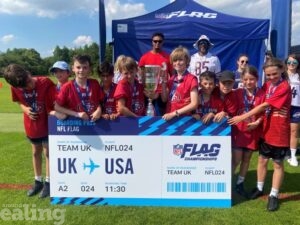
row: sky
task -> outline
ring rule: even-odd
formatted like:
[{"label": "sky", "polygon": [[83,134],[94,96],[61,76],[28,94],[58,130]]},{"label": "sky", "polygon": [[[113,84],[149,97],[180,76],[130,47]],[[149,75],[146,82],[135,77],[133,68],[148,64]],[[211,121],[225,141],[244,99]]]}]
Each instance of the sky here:
[{"label": "sky", "polygon": [[[99,44],[98,5],[99,0],[0,0],[0,52],[5,52],[9,49],[18,48],[32,48],[39,52],[42,57],[51,56],[55,46],[71,48],[75,48],[95,42]],[[107,42],[111,42],[111,21],[114,19],[120,19],[134,17],[148,13],[158,9],[172,2],[172,0],[105,0],[106,20]],[[253,18],[271,19],[271,0],[202,0],[194,0],[213,10],[232,15]],[[300,0],[292,0],[292,34],[291,41],[292,45],[300,45]]]}]

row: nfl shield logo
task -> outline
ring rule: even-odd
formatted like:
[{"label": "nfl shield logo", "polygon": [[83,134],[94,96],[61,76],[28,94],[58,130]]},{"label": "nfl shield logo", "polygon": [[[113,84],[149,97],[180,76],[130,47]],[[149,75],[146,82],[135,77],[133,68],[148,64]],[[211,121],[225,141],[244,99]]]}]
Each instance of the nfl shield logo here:
[{"label": "nfl shield logo", "polygon": [[173,145],[173,154],[178,156],[182,154],[183,145],[176,144],[178,145]]}]

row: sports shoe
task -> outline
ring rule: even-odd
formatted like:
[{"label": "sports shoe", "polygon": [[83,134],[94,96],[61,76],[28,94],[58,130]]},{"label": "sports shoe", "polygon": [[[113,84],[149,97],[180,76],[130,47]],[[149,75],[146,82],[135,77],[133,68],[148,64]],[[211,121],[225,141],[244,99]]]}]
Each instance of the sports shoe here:
[{"label": "sports shoe", "polygon": [[251,199],[257,199],[259,197],[263,196],[263,191],[261,191],[257,188],[254,188],[251,193],[250,198]]},{"label": "sports shoe", "polygon": [[269,196],[268,199],[267,210],[270,211],[276,211],[279,207],[279,201],[277,197],[273,196]]},{"label": "sports shoe", "polygon": [[246,198],[248,198],[248,194],[245,190],[244,187],[244,183],[243,182],[239,184],[236,184],[236,185],[235,189],[238,194]]},{"label": "sports shoe", "polygon": [[50,183],[49,182],[45,182],[44,187],[41,193],[40,194],[39,198],[45,198],[50,196]]},{"label": "sports shoe", "polygon": [[287,160],[290,165],[296,167],[298,166],[298,161],[296,157],[293,157]]},{"label": "sports shoe", "polygon": [[30,197],[35,195],[39,193],[43,188],[44,184],[43,186],[43,182],[36,180],[35,181],[35,182],[31,189],[29,191],[28,189],[27,196],[29,196]]}]

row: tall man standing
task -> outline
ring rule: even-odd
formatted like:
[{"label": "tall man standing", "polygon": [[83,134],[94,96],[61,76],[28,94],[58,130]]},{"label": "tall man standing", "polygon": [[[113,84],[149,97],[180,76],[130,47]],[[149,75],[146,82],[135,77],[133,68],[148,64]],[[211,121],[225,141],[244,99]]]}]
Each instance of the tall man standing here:
[{"label": "tall man standing", "polygon": [[[144,54],[140,59],[138,64],[141,69],[142,77],[145,78],[145,71],[144,69],[146,65],[157,65],[162,67],[166,67],[167,74],[165,75],[170,76],[172,73],[172,68],[170,64],[169,55],[167,52],[163,51],[162,47],[164,41],[164,37],[163,33],[157,32],[152,35],[152,49]],[[161,94],[162,87],[161,80],[158,84],[156,92],[153,103],[155,107],[156,113],[157,116],[161,116],[164,115],[165,111],[165,103],[162,102],[160,94]]]}]

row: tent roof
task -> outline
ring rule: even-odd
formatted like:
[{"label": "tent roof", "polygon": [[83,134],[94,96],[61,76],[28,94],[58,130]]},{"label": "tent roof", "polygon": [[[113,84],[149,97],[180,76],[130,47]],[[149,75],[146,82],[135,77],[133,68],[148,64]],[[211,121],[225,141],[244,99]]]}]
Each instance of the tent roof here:
[{"label": "tent roof", "polygon": [[[269,21],[268,19],[256,19],[233,16],[215,11],[199,4],[192,0],[177,0],[151,13],[140,16],[126,19],[112,21],[113,33],[113,38],[125,38],[148,39],[150,34],[160,31],[164,33],[166,39],[196,39],[202,34],[208,34],[211,39],[233,40],[246,39],[259,39],[268,37]],[[198,32],[200,28],[201,33]],[[127,32],[122,32],[126,30]]]}]

